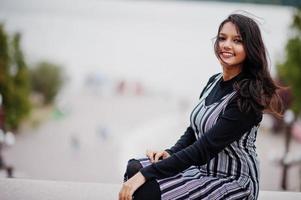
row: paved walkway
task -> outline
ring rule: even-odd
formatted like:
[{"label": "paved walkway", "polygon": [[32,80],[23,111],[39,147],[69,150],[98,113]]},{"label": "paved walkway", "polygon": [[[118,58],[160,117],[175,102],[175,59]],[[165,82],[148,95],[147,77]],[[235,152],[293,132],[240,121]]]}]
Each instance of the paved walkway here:
[{"label": "paved walkway", "polygon": [[[98,96],[82,93],[80,99],[69,96],[61,105],[67,113],[61,118],[54,117],[35,129],[25,129],[17,138],[17,143],[11,148],[7,148],[4,153],[7,162],[16,168],[16,177],[23,178],[70,181],[75,182],[96,182],[120,184],[127,158],[144,156],[145,149],[164,149],[170,147],[184,131],[188,123],[189,113],[193,105],[185,103],[185,101],[173,97],[148,95],[139,97],[131,96]],[[258,154],[261,161],[261,190],[280,190],[281,168],[270,161],[283,153],[283,144],[282,135],[273,135],[268,131],[269,121],[266,117],[257,139]],[[299,166],[290,168],[288,190],[299,191],[300,182]],[[301,152],[300,144],[293,143],[293,152]]]}]

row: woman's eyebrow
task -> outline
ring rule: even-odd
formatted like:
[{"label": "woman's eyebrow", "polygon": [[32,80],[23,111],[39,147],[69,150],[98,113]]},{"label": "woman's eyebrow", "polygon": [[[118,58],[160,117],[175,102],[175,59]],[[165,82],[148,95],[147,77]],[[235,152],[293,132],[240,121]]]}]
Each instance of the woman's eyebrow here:
[{"label": "woman's eyebrow", "polygon": [[[219,35],[223,36],[227,36],[228,34],[220,32]],[[234,35],[234,37],[238,38],[242,38],[241,37],[240,35]]]}]

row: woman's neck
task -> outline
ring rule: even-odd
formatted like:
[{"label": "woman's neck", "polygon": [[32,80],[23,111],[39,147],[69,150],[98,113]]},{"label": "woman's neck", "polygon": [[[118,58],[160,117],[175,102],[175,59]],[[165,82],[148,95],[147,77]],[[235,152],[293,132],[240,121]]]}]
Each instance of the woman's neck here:
[{"label": "woman's neck", "polygon": [[223,80],[226,81],[231,79],[236,76],[242,71],[241,67],[224,67],[223,65]]}]

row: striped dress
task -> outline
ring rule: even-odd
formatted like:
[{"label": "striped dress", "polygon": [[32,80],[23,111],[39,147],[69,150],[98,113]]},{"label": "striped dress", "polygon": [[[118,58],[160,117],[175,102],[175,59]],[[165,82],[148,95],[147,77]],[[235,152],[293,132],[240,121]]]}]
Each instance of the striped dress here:
[{"label": "striped dress", "polygon": [[[199,199],[208,199],[212,200],[217,199],[257,199],[259,188],[259,165],[254,145],[259,124],[246,131],[240,139],[233,142],[227,146],[213,158],[205,164],[200,166],[191,166],[187,169],[171,177],[160,179],[156,179],[160,187],[162,200]],[[235,91],[229,93],[218,101],[209,105],[205,105],[205,99],[214,87],[222,75],[220,73],[206,88],[197,105],[193,110],[190,117],[190,122],[195,134],[196,140],[204,133],[214,126],[218,118],[229,102],[235,95]],[[138,159],[144,168],[152,163],[147,158]]]}]

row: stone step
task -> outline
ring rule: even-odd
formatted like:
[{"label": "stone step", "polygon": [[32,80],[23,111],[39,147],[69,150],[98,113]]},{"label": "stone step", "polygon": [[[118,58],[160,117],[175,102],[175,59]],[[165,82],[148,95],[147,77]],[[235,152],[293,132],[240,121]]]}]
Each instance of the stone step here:
[{"label": "stone step", "polygon": [[[67,182],[59,181],[41,180],[19,179],[14,179],[0,178],[0,199],[3,200],[118,200],[118,193],[120,189],[121,185],[116,184],[98,183]],[[259,200],[301,200],[301,193],[295,192],[262,191],[260,191],[259,196]]]}]

